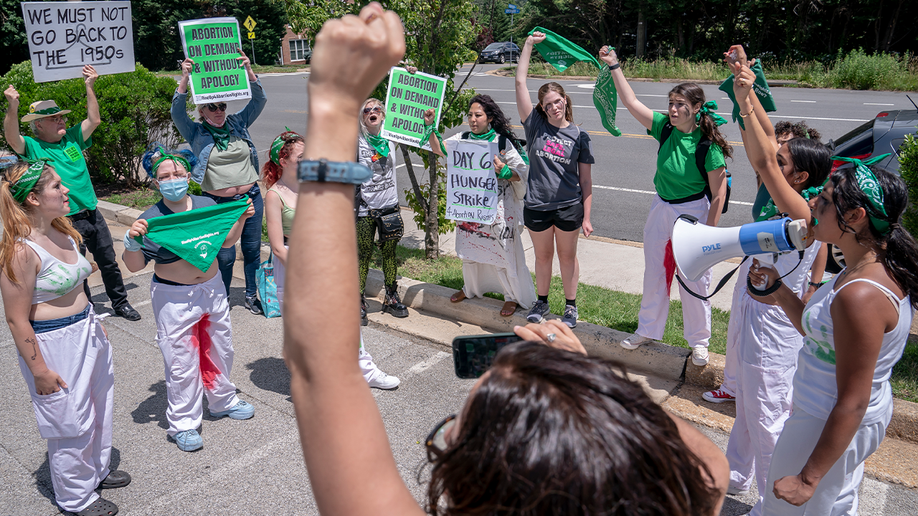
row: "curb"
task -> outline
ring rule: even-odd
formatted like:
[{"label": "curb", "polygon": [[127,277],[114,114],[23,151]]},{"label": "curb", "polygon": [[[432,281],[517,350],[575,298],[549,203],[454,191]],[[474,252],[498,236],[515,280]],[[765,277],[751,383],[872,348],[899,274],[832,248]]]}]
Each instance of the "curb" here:
[{"label": "curb", "polygon": [[[647,78],[637,77],[635,78],[628,78],[628,82],[646,82],[669,83],[682,83],[689,82],[697,84],[714,85],[721,85],[725,80],[712,80],[706,79],[692,80],[669,78]],[[561,76],[551,75],[529,74],[530,78],[557,80],[590,81],[593,82],[596,78],[589,76]],[[768,80],[768,87],[804,87],[817,89],[817,88],[800,82],[796,80]],[[502,69],[497,69],[484,72],[490,75],[504,77],[514,77],[508,73],[501,73]]]}]

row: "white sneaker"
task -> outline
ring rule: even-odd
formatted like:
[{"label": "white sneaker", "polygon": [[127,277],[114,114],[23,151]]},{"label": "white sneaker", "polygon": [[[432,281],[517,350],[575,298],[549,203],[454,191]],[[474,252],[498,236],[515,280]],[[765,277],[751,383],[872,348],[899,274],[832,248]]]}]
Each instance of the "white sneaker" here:
[{"label": "white sneaker", "polygon": [[697,366],[702,367],[707,365],[709,361],[709,356],[708,349],[704,347],[695,347],[692,351],[692,360],[693,364]]},{"label": "white sneaker", "polygon": [[642,345],[653,341],[654,340],[635,333],[620,342],[621,347],[628,350],[632,350],[636,349]]},{"label": "white sneaker", "polygon": [[378,369],[378,374],[371,379],[367,380],[370,387],[386,390],[390,390],[396,388],[400,383],[399,378],[387,374]]}]

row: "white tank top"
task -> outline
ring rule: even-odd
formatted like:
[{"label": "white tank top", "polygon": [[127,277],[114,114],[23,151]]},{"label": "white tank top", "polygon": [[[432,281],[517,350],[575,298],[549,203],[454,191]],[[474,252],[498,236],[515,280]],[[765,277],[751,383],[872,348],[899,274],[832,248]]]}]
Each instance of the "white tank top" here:
[{"label": "white tank top", "polygon": [[50,301],[65,295],[74,289],[81,286],[91,273],[91,264],[80,254],[76,244],[71,237],[67,237],[76,252],[79,259],[73,264],[67,264],[53,256],[39,245],[28,239],[23,240],[39,257],[41,261],[41,268],[36,279],[36,283],[33,294],[32,304],[36,304]]},{"label": "white tank top", "polygon": [[798,358],[798,367],[794,379],[794,404],[815,417],[826,420],[837,402],[838,392],[837,388],[834,337],[834,327],[830,310],[831,304],[837,294],[845,287],[856,282],[867,282],[883,292],[897,309],[899,316],[897,326],[891,331],[884,334],[873,378],[870,401],[861,425],[871,424],[884,420],[888,423],[892,410],[892,395],[889,380],[892,368],[902,355],[907,341],[913,316],[913,310],[908,296],[901,300],[886,287],[874,281],[864,278],[853,279],[835,291],[835,284],[842,274],[838,274],[832,281],[818,290],[804,309],[802,323],[806,336]]}]

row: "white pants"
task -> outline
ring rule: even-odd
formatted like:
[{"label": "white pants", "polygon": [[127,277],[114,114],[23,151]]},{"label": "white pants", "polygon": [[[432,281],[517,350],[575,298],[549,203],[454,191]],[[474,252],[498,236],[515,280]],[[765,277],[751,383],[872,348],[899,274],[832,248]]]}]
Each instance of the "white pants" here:
[{"label": "white pants", "polygon": [[[667,288],[664,270],[665,248],[672,235],[673,226],[679,215],[685,214],[695,216],[701,221],[706,220],[710,204],[706,198],[682,204],[668,204],[655,194],[644,230],[644,269],[643,292],[637,334],[657,340],[662,339],[668,314],[670,297]],[[682,301],[684,336],[690,347],[707,347],[711,332],[711,306],[709,301],[703,301],[688,294],[680,285],[680,296]],[[709,269],[698,281],[692,281],[682,278],[688,288],[703,296],[708,295],[713,272]]]},{"label": "white pants", "polygon": [[227,411],[239,402],[235,386],[229,379],[233,362],[232,336],[229,307],[220,274],[201,284],[178,286],[151,281],[151,299],[157,327],[157,341],[164,359],[168,403],[167,418],[169,424],[168,435],[174,436],[179,432],[199,428],[203,415],[202,394],[206,394],[211,412]]},{"label": "white pants", "polygon": [[365,380],[368,382],[372,381],[376,376],[383,373],[375,364],[372,357],[366,349],[362,337],[362,331],[361,333],[360,345],[358,353],[358,363]]},{"label": "white pants", "polygon": [[[277,289],[277,298],[280,309],[283,310],[284,285],[285,281],[285,265],[274,255],[272,259],[272,262],[274,270],[274,277]],[[284,247],[289,250],[289,245]]]},{"label": "white pants", "polygon": [[801,507],[797,507],[775,497],[773,493],[774,482],[782,477],[799,474],[815,447],[827,421],[812,416],[794,404],[792,416],[786,422],[774,453],[768,475],[764,504],[764,513],[768,515],[827,515],[831,516],[856,515],[858,506],[858,489],[863,476],[865,459],[875,452],[884,438],[889,419],[860,427],[845,451],[819,483],[812,498]]},{"label": "white pants", "polygon": [[733,487],[749,490],[754,476],[759,487],[759,500],[750,514],[756,516],[762,514],[762,499],[774,448],[790,413],[797,356],[803,344],[803,338],[780,307],[761,303],[744,291],[731,312],[730,330],[739,332],[730,336],[736,343],[731,351],[738,366],[736,370],[736,416],[726,451],[730,467],[730,482]]},{"label": "white pants", "polygon": [[741,312],[744,294],[745,296],[747,291],[747,277],[753,259],[749,257],[740,267],[735,276],[736,280],[731,305],[731,316],[728,323],[728,330],[725,354],[724,379],[720,387],[721,390],[732,396],[736,396],[737,388],[737,369],[739,368],[738,345],[742,335],[741,318],[732,315]]},{"label": "white pants", "polygon": [[516,253],[518,263],[521,259],[523,264],[516,263],[516,269],[512,271],[492,265],[463,260],[462,266],[464,283],[463,290],[468,298],[483,297],[486,292],[499,292],[503,294],[506,301],[514,301],[527,310],[535,303],[537,298],[531,275],[525,263],[525,257],[523,253]]},{"label": "white pants", "polygon": [[69,387],[49,395],[36,395],[35,381],[23,357],[19,357],[20,367],[30,393],[40,435],[47,440],[49,465],[56,503],[65,510],[77,513],[90,505],[99,497],[94,491],[98,485],[109,473],[109,463],[111,454],[113,393],[114,378],[111,346],[102,328],[101,321],[90,306],[89,317],[63,328],[36,335],[40,351],[49,369],[58,373]]}]

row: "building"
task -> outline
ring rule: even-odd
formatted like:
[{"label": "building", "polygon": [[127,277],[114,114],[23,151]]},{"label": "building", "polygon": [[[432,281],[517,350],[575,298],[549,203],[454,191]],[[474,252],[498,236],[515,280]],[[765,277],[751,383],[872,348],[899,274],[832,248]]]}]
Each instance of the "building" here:
[{"label": "building", "polygon": [[285,34],[281,42],[281,49],[282,65],[288,65],[307,64],[312,52],[308,42],[303,34],[298,35],[293,33],[289,25],[287,25]]}]

